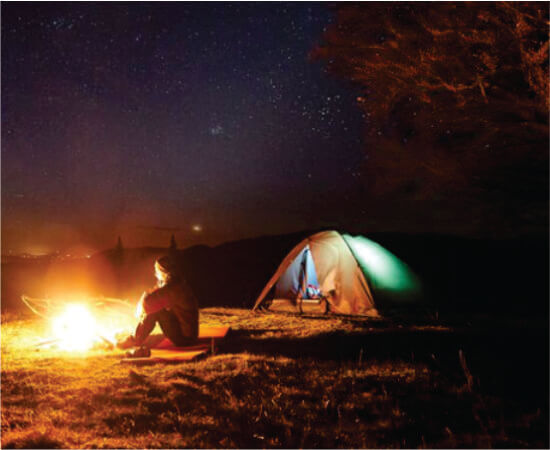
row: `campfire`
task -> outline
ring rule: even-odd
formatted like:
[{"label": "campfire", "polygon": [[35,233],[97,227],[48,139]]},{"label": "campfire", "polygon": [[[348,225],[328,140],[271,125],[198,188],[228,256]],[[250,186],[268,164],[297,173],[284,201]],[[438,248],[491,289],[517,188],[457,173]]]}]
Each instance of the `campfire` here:
[{"label": "campfire", "polygon": [[65,311],[58,316],[53,318],[52,323],[52,334],[59,349],[70,351],[85,351],[90,349],[95,345],[105,341],[115,346],[115,337],[112,330],[106,330],[101,328],[99,322],[85,305],[77,304],[71,304],[66,307]]},{"label": "campfire", "polygon": [[42,317],[48,322],[49,336],[38,342],[37,347],[50,348],[71,352],[85,352],[95,348],[111,348],[115,346],[117,336],[129,331],[133,317],[133,306],[128,302],[122,300],[109,298],[91,299],[75,302],[57,299],[33,299],[23,295],[22,300],[34,313]]}]

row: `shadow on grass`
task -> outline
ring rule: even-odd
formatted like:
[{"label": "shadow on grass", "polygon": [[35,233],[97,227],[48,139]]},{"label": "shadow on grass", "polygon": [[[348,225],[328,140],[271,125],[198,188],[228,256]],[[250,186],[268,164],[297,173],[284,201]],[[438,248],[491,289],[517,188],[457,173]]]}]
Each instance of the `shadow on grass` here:
[{"label": "shadow on grass", "polygon": [[[328,391],[330,400],[321,415],[329,428],[350,429],[341,436],[355,436],[355,441],[327,440],[327,436],[319,437],[314,433],[297,437],[283,429],[284,442],[293,446],[325,447],[356,446],[365,438],[364,445],[395,446],[397,442],[406,447],[426,446],[426,441],[450,447],[548,446],[548,342],[544,328],[525,329],[483,328],[454,330],[442,329],[381,328],[374,326],[370,332],[330,332],[303,338],[262,338],[261,330],[235,330],[221,350],[226,352],[288,357],[299,361],[299,367],[306,368],[320,361],[325,367],[366,368],[387,362],[391,368],[399,361],[410,363],[418,371],[424,365],[429,368],[429,378],[381,373],[349,379]],[[348,418],[339,408],[350,394],[350,390],[369,392],[376,398],[382,398],[357,409]],[[375,423],[388,417],[390,433],[385,433],[382,426],[374,434],[360,436],[354,431],[356,423]],[[255,425],[259,435],[273,435],[270,425],[261,426],[261,422]],[[302,386],[301,400],[308,402],[307,387]],[[301,423],[301,431],[305,430],[307,423]],[[395,410],[401,410],[402,416],[396,415]],[[262,445],[250,441],[250,445]],[[526,419],[530,424],[525,428]]]},{"label": "shadow on grass", "polygon": [[[446,376],[452,382],[466,384],[469,372],[473,378],[473,387],[486,393],[502,394],[523,401],[548,398],[549,348],[545,329],[513,330],[508,329],[444,330],[395,328],[386,330],[375,329],[371,332],[350,333],[341,331],[323,333],[313,337],[297,338],[261,338],[261,334],[272,330],[235,330],[220,350],[230,353],[247,352],[253,354],[311,359],[321,361],[390,361],[398,360],[415,363],[423,363],[432,369]],[[462,361],[459,355],[460,350],[463,356]]]}]

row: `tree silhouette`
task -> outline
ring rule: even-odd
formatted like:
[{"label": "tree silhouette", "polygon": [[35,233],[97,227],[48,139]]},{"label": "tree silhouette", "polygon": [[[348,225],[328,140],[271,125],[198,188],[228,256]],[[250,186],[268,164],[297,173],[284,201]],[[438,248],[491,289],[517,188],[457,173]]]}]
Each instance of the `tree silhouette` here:
[{"label": "tree silhouette", "polygon": [[118,236],[117,245],[116,243],[115,251],[120,254],[123,253],[124,249],[122,242],[122,240],[120,236]]},{"label": "tree silhouette", "polygon": [[548,54],[549,44],[547,3],[390,3],[336,4],[337,20],[327,28],[322,41],[312,52],[312,57],[325,61],[327,72],[351,80],[360,91],[356,101],[364,116],[367,154],[364,171],[367,193],[375,197],[385,194],[409,200],[436,200],[448,205],[450,199],[459,197],[467,214],[476,202],[509,216],[525,214],[519,210],[533,206],[527,214],[535,221],[547,222],[548,158]]},{"label": "tree silhouette", "polygon": [[120,236],[118,236],[117,243],[115,247],[114,251],[112,255],[112,262],[115,268],[116,284],[116,289],[117,295],[121,295],[123,283],[124,276],[123,275],[123,269],[125,257],[123,244]]},{"label": "tree silhouette", "polygon": [[522,121],[537,128],[546,120],[548,104],[548,6],[544,3],[502,3],[497,3],[379,4],[347,4],[337,8],[338,21],[325,32],[324,42],[313,51],[313,56],[326,60],[328,71],[349,78],[363,88],[364,95],[356,99],[369,118],[384,123],[395,106],[404,100],[422,104],[446,115],[450,105],[460,109],[471,107],[479,108],[490,103],[514,112]]},{"label": "tree silhouette", "polygon": [[177,249],[177,244],[174,233],[171,236],[169,249],[172,251],[178,250]]}]

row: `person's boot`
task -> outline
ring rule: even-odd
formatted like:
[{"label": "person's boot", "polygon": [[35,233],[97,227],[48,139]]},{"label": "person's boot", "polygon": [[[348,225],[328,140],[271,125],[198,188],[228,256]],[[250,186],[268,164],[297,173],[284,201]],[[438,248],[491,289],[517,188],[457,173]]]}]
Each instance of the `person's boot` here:
[{"label": "person's boot", "polygon": [[144,346],[140,346],[127,351],[125,356],[128,358],[142,358],[149,357],[151,356],[151,352],[150,348]]}]

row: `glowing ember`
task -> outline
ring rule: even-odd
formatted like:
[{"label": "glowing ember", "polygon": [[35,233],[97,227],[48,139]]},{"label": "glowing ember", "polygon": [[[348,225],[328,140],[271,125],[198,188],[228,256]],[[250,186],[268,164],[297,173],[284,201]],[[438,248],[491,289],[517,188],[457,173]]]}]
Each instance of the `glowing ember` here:
[{"label": "glowing ember", "polygon": [[54,337],[59,340],[57,346],[61,349],[71,351],[85,351],[91,348],[100,337],[99,329],[95,319],[91,313],[85,306],[77,304],[73,304],[67,306],[64,312],[53,320],[52,324]]}]

